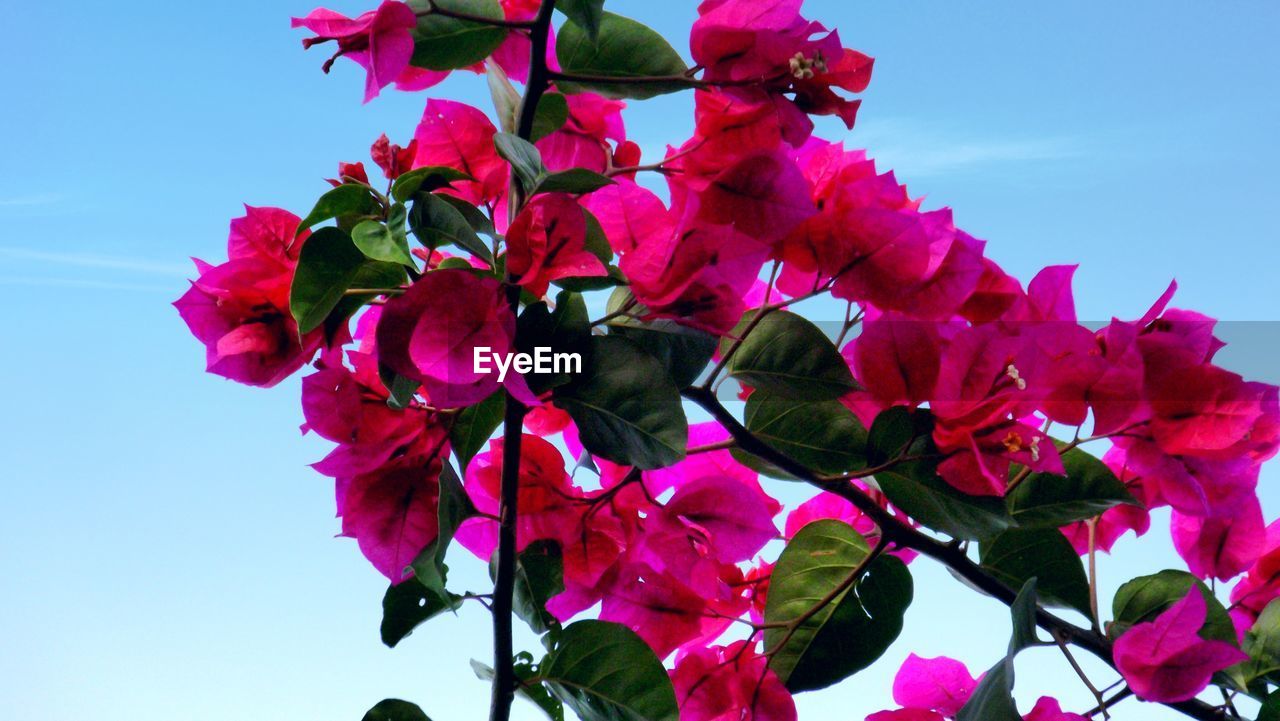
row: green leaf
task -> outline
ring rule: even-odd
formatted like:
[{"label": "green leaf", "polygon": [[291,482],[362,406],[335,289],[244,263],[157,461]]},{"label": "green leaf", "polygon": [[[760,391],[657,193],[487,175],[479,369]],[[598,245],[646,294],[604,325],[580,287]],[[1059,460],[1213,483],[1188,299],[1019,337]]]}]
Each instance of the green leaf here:
[{"label": "green leaf", "polygon": [[[563,25],[557,37],[556,53],[564,74],[594,76],[590,81],[573,82],[561,79],[556,82],[557,88],[568,93],[594,92],[615,99],[633,98],[643,99],[694,87],[695,83],[684,75],[689,70],[677,51],[657,32],[638,22],[612,13],[603,12],[598,25],[598,34],[593,41],[591,29],[572,20]],[[626,83],[619,80],[653,77],[663,78],[661,82]]]},{"label": "green leaf", "polygon": [[1243,651],[1249,655],[1250,659],[1228,671],[1234,676],[1240,677],[1246,687],[1255,680],[1273,675],[1280,671],[1280,599],[1273,599],[1264,609],[1246,635],[1241,645]]},{"label": "green leaf", "polygon": [[1255,721],[1280,721],[1280,690],[1270,693],[1264,700]]},{"label": "green leaf", "polygon": [[711,359],[716,347],[715,337],[701,330],[688,327],[671,320],[662,319],[644,323],[625,318],[620,318],[608,324],[609,333],[629,339],[662,363],[677,386],[681,388],[689,387],[702,373]]},{"label": "green leaf", "polygon": [[443,196],[428,193],[416,195],[410,217],[410,228],[414,235],[424,246],[434,249],[444,245],[452,244],[469,252],[492,265],[493,258],[490,250],[480,238],[466,217],[449,201],[445,200]]},{"label": "green leaf", "polygon": [[728,370],[738,380],[756,388],[803,400],[819,400],[836,399],[858,388],[847,364],[832,342],[812,323],[794,314],[784,311],[775,311],[761,320],[729,359]]},{"label": "green leaf", "polygon": [[404,410],[410,406],[414,395],[421,383],[400,375],[385,365],[379,363],[379,376],[389,393],[387,403],[389,407],[395,410]]},{"label": "green leaf", "polygon": [[[912,579],[904,564],[894,556],[881,556],[873,560],[851,587],[839,590],[871,552],[866,540],[845,522],[827,518],[807,524],[789,541],[773,570],[764,618],[767,624],[791,624],[808,615],[792,632],[787,626],[773,626],[765,630],[765,648],[772,654],[768,665],[792,692],[823,688],[841,680],[870,665],[883,654],[901,632],[904,614],[913,597]],[[814,612],[815,605],[834,594],[830,601]]]},{"label": "green leaf", "polygon": [[456,611],[463,603],[462,598],[453,594],[440,595],[424,586],[414,578],[409,578],[396,585],[391,585],[384,596],[382,604],[383,610],[380,632],[382,642],[389,647],[395,647],[398,643],[411,634],[416,627],[442,613]]},{"label": "green leaf", "polygon": [[[520,683],[516,690],[517,695],[522,697],[538,706],[553,721],[564,721],[564,705],[543,685],[538,677],[537,666],[532,663],[532,656],[527,652],[516,653],[512,667],[517,679]],[[495,676],[494,670],[488,665],[472,658],[471,667],[479,679],[492,682]]]},{"label": "green leaf", "polygon": [[469,225],[476,233],[494,237],[496,233],[493,223],[479,208],[460,198],[450,195],[437,194],[436,197],[452,206],[462,215]]},{"label": "green leaf", "polygon": [[986,673],[966,704],[956,716],[957,721],[1023,721],[1012,696],[1015,678],[1014,658],[1022,650],[1039,644],[1035,631],[1036,579],[1032,578],[1025,582],[1011,607],[1013,629],[1007,655]]},{"label": "green leaf", "polygon": [[595,455],[619,463],[647,470],[668,466],[683,458],[687,444],[688,427],[679,392],[660,361],[644,351],[632,341],[616,336],[593,336],[582,374],[567,385],[555,389],[555,403],[568,412],[577,425],[583,445]]},{"label": "green leaf", "polygon": [[485,77],[499,122],[499,126],[502,131],[508,133],[515,133],[521,96],[502,67],[492,58],[485,60]]},{"label": "green leaf", "polygon": [[[591,335],[590,322],[585,302],[580,294],[562,290],[557,296],[555,311],[550,310],[545,301],[539,301],[526,307],[517,321],[516,344],[519,351],[533,355],[541,349],[549,349],[554,358],[559,354],[576,354],[579,358],[588,353]],[[549,373],[527,373],[525,378],[532,392],[537,395],[570,382],[572,378],[571,371],[582,370],[571,368],[556,372],[552,361],[553,372]]]},{"label": "green leaf", "polygon": [[[449,70],[468,67],[485,60],[508,36],[508,29],[469,20],[464,20],[437,14],[420,14],[417,26],[413,31],[414,47],[411,64],[433,70]],[[497,0],[434,0],[435,5],[445,11],[500,20],[504,19],[504,14]],[[410,0],[409,4],[416,12],[423,13],[431,7],[429,0]]]},{"label": "green leaf", "polygon": [[1006,502],[1011,516],[1019,526],[1030,528],[1059,528],[1074,522],[1096,517],[1112,507],[1122,504],[1139,505],[1137,501],[1103,462],[1077,447],[1062,454],[1066,477],[1047,473],[1032,473],[1006,495]]},{"label": "green leaf", "polygon": [[1199,631],[1200,636],[1209,640],[1218,640],[1235,644],[1237,639],[1232,621],[1222,604],[1205,584],[1187,572],[1169,569],[1150,575],[1136,578],[1125,583],[1117,591],[1113,601],[1113,622],[1106,628],[1111,639],[1117,638],[1134,625],[1150,621],[1186,596],[1192,585],[1198,587],[1206,602],[1207,612],[1205,625]]},{"label": "green leaf", "polygon": [[797,400],[765,390],[757,390],[748,398],[744,414],[744,426],[768,445],[817,472],[828,474],[841,474],[865,467],[867,431],[852,412],[837,400],[809,401]]},{"label": "green leaf", "polygon": [[374,216],[380,213],[381,207],[374,195],[372,189],[367,186],[359,184],[345,184],[334,188],[323,194],[307,217],[303,219],[298,228],[299,233],[327,220],[347,216]]},{"label": "green leaf", "polygon": [[529,544],[517,557],[513,602],[513,611],[537,633],[541,634],[559,626],[558,620],[546,610],[546,601],[564,590],[562,553],[559,544],[552,540],[540,540]]},{"label": "green leaf", "polygon": [[550,193],[558,192],[562,193],[581,194],[589,193],[615,183],[614,181],[603,175],[584,168],[573,168],[568,170],[546,174],[542,176],[531,194]]},{"label": "green leaf", "polygon": [[364,715],[362,721],[431,721],[418,705],[398,699],[387,699],[378,703]]},{"label": "green leaf", "polygon": [[[323,325],[343,300],[353,300],[345,295],[347,290],[355,288],[396,288],[405,278],[405,269],[402,265],[368,260],[347,234],[338,228],[326,227],[315,232],[303,245],[290,291],[290,311],[303,335]],[[356,310],[363,301],[356,301],[345,308],[347,316]]]},{"label": "green leaf", "polygon": [[431,192],[449,186],[451,182],[466,180],[475,180],[471,175],[450,167],[444,166],[424,166],[409,171],[399,176],[392,184],[392,196],[396,202],[406,203],[418,192]]},{"label": "green leaf", "polygon": [[1021,587],[1028,579],[1037,578],[1038,592],[1047,604],[1076,609],[1088,618],[1091,614],[1088,581],[1080,558],[1064,535],[1055,528],[1043,529],[1027,529],[1015,528],[1006,531],[995,538],[980,545],[980,563],[983,568],[1010,587]]},{"label": "green leaf", "polygon": [[604,0],[560,0],[555,9],[561,11],[572,22],[585,32],[592,43],[597,41],[603,14]]},{"label": "green leaf", "polygon": [[[415,265],[409,250],[407,239],[404,234],[405,211],[403,205],[395,204],[386,225],[376,220],[362,221],[353,228],[351,238],[355,244],[369,259],[402,264],[408,266]],[[399,233],[395,230],[398,221]]]},{"label": "green leaf", "polygon": [[511,165],[524,191],[531,194],[546,173],[538,149],[526,140],[510,133],[496,133],[494,139],[495,146],[500,156]]},{"label": "green leaf", "polygon": [[567,101],[563,94],[554,92],[547,92],[542,95],[535,113],[533,126],[531,134],[531,142],[535,142],[561,129],[569,117],[569,109]]},{"label": "green leaf", "polygon": [[619,624],[595,620],[581,620],[563,629],[556,645],[539,666],[539,675],[555,695],[575,712],[582,721],[678,721],[678,711],[674,691],[666,671],[648,644],[628,628]]},{"label": "green leaf", "polygon": [[459,526],[465,521],[478,513],[456,473],[448,462],[442,460],[439,481],[439,498],[437,514],[438,526],[438,536],[420,552],[413,562],[414,575],[419,583],[442,597],[448,597],[446,586],[447,567],[444,562],[446,552]]},{"label": "green leaf", "polygon": [[1012,522],[999,498],[970,496],[955,489],[935,475],[911,478],[892,471],[883,471],[875,474],[876,482],[891,502],[909,516],[929,528],[962,540],[979,540],[993,537],[1011,527]]},{"label": "green leaf", "polygon": [[459,413],[450,429],[450,443],[464,475],[471,460],[487,443],[504,418],[505,406],[505,393],[499,390],[480,403],[465,408]]}]

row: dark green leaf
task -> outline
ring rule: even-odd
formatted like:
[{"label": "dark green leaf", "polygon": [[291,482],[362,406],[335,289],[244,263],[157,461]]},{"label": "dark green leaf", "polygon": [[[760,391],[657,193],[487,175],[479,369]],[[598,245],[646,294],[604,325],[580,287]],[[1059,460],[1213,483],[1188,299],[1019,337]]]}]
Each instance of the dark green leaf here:
[{"label": "dark green leaf", "polygon": [[456,611],[463,603],[462,598],[452,594],[441,595],[427,588],[413,578],[409,578],[396,585],[389,586],[382,603],[383,613],[380,631],[382,642],[389,647],[394,647],[406,637],[410,635],[415,628],[428,620],[446,611]]},{"label": "dark green leaf", "polygon": [[1107,467],[1098,459],[1076,447],[1061,454],[1066,473],[1065,477],[1047,473],[1032,473],[1006,495],[1006,502],[1014,522],[1023,527],[1058,528],[1079,521],[1095,517],[1112,507],[1122,504],[1138,505],[1137,501]]},{"label": "dark green leaf", "polygon": [[415,704],[397,699],[387,699],[377,704],[365,714],[362,721],[430,721],[429,717]]},{"label": "dark green leaf", "polygon": [[[598,35],[594,41],[590,29],[573,21],[564,24],[557,37],[556,53],[563,71],[568,74],[593,76],[593,80],[577,82],[557,80],[557,88],[568,93],[594,92],[612,98],[648,98],[693,87],[694,83],[685,76],[688,68],[680,56],[661,35],[641,23],[612,13],[603,12],[599,24]],[[641,77],[646,78],[664,78],[659,82],[618,82]]]},{"label": "dark green leaf", "polygon": [[563,171],[547,174],[541,177],[534,189],[533,194],[561,192],[560,193],[582,194],[589,193],[615,183],[614,181],[596,172],[583,168],[573,168]]},{"label": "dark green leaf", "polygon": [[597,41],[603,14],[604,0],[561,0],[555,8],[564,13],[566,17],[585,32],[592,43]]},{"label": "dark green leaf", "polygon": [[1270,693],[1264,700],[1255,721],[1280,721],[1280,690]]},{"label": "dark green leaf", "polygon": [[728,361],[728,371],[738,380],[751,386],[797,399],[812,400],[836,399],[858,388],[844,359],[831,341],[812,323],[794,314],[784,311],[775,311],[762,319],[748,335]]},{"label": "dark green leaf", "polygon": [[569,117],[569,110],[567,100],[563,94],[552,92],[547,92],[542,95],[535,113],[534,122],[531,134],[531,142],[535,142],[561,129]]},{"label": "dark green leaf", "polygon": [[1006,531],[995,538],[980,545],[980,561],[983,568],[1010,587],[1020,587],[1029,579],[1036,577],[1039,594],[1047,604],[1076,609],[1087,617],[1091,616],[1088,581],[1080,558],[1064,535],[1056,529],[1027,529],[1015,528]]},{"label": "dark green leaf", "polygon": [[330,190],[320,197],[313,209],[298,227],[298,233],[327,220],[347,216],[374,216],[380,213],[381,207],[374,195],[372,189],[367,186],[359,184],[344,184]]},{"label": "dark green leaf", "polygon": [[450,430],[450,443],[464,474],[472,458],[484,447],[503,420],[505,408],[505,393],[499,390],[480,403],[463,409],[457,416]]},{"label": "dark green leaf", "polygon": [[678,711],[674,691],[666,671],[648,644],[628,628],[619,624],[595,620],[581,620],[564,629],[556,645],[539,666],[539,673],[554,695],[575,711],[582,721],[678,721]]},{"label": "dark green leaf", "polygon": [[625,318],[619,318],[609,324],[609,332],[630,339],[662,363],[677,386],[681,388],[688,387],[703,373],[717,346],[715,337],[703,331],[685,326],[671,320],[662,319],[644,323]]},{"label": "dark green leaf", "polygon": [[497,133],[493,139],[498,152],[512,167],[525,192],[531,194],[538,183],[546,174],[538,149],[526,140],[510,133]]},{"label": "dark green leaf", "polygon": [[[792,632],[787,626],[773,626],[765,630],[765,646],[772,654],[769,665],[792,693],[822,688],[837,682],[870,665],[883,654],[901,632],[903,616],[913,597],[912,579],[904,564],[893,556],[881,556],[859,571],[871,551],[865,539],[845,522],[827,518],[807,524],[789,541],[773,570],[764,618],[767,624],[789,624],[807,616]],[[860,575],[856,583],[842,590],[856,570]],[[816,604],[830,596],[829,602],[814,611]]]},{"label": "dark green leaf", "polygon": [[413,208],[410,214],[410,228],[414,235],[424,246],[434,249],[447,244],[456,245],[492,265],[493,260],[491,251],[479,237],[466,217],[449,201],[438,195],[432,194],[420,194],[415,197]]},{"label": "dark green leaf", "polygon": [[379,364],[379,375],[389,393],[387,404],[394,410],[403,410],[409,407],[412,402],[413,396],[420,385],[420,383],[400,375],[385,365]]},{"label": "dark green leaf", "polygon": [[473,230],[478,234],[494,236],[496,232],[492,221],[479,208],[460,198],[450,195],[439,194],[435,196],[454,207],[464,218]]},{"label": "dark green leaf", "polygon": [[[469,20],[463,20],[438,14],[420,14],[417,26],[413,32],[414,50],[411,60],[412,65],[433,70],[449,70],[467,67],[483,61],[505,40],[508,34],[508,29]],[[503,20],[504,14],[497,0],[432,0],[439,9],[467,15]],[[423,13],[431,7],[429,0],[410,0],[409,5],[416,11]]]},{"label": "dark green leaf", "polygon": [[442,460],[439,481],[439,498],[437,514],[438,526],[438,537],[420,552],[413,562],[414,575],[419,583],[442,597],[447,596],[445,555],[455,533],[462,522],[478,514],[456,473],[448,462]]},{"label": "dark green leaf", "polygon": [[[344,300],[353,300],[344,295],[352,288],[372,288],[376,289],[397,287],[405,277],[404,267],[396,264],[368,260],[344,231],[333,227],[326,227],[315,232],[303,245],[290,291],[290,310],[298,325],[300,333],[307,333],[321,326]],[[347,314],[354,311],[363,301],[346,304]]]},{"label": "dark green leaf", "polygon": [[1025,582],[1011,607],[1013,629],[1007,655],[986,673],[966,704],[957,714],[956,721],[1023,721],[1012,696],[1015,678],[1014,658],[1020,651],[1039,643],[1035,633],[1036,578]]},{"label": "dark green leaf", "polygon": [[[514,659],[513,670],[517,679],[520,683],[516,690],[516,694],[535,704],[554,721],[564,721],[564,706],[537,678],[537,667],[532,664],[532,656],[526,652],[519,652]],[[493,681],[495,674],[493,668],[473,658],[470,664],[477,677],[486,681]]]},{"label": "dark green leaf", "polygon": [[578,372],[583,369],[573,367],[572,359],[557,372],[555,359],[562,354],[576,354],[578,358],[590,352],[590,322],[585,303],[581,295],[562,290],[557,296],[555,311],[549,310],[546,303],[542,301],[529,305],[519,317],[517,325],[516,343],[519,350],[530,355],[552,353],[552,373],[525,373],[525,378],[532,392],[538,395],[572,381],[572,372]]},{"label": "dark green leaf", "polygon": [[571,383],[555,390],[555,403],[569,413],[577,425],[583,445],[594,454],[608,460],[648,470],[668,466],[683,458],[687,443],[688,428],[679,392],[661,363],[630,340],[614,336],[593,336],[583,373]]},{"label": "dark green leaf", "polygon": [[810,401],[794,400],[786,396],[764,390],[757,390],[748,398],[744,414],[744,425],[756,436],[775,449],[815,471],[827,474],[839,474],[865,467],[867,431],[852,412],[837,400]]},{"label": "dark green leaf", "polygon": [[1187,572],[1169,569],[1155,574],[1136,578],[1123,584],[1117,591],[1113,601],[1113,621],[1108,627],[1108,635],[1116,639],[1135,624],[1148,622],[1186,596],[1192,585],[1198,587],[1206,602],[1207,610],[1206,622],[1199,633],[1205,639],[1236,643],[1237,639],[1232,621],[1222,604],[1205,584]]},{"label": "dark green leaf", "polygon": [[928,473],[911,478],[894,470],[875,473],[875,479],[880,488],[894,505],[925,526],[958,539],[977,540],[994,537],[1012,526],[1012,522],[1000,498],[971,496],[956,490],[935,474]]},{"label": "dark green leaf", "polygon": [[409,171],[399,176],[392,185],[392,196],[396,202],[407,203],[417,192],[431,192],[447,186],[454,181],[475,180],[472,176],[453,168],[445,166],[424,166]]},{"label": "dark green leaf", "polygon": [[563,561],[560,547],[555,541],[543,540],[531,543],[518,554],[513,599],[513,611],[537,633],[541,634],[559,626],[557,619],[546,610],[546,604],[549,599],[564,590],[563,577]]}]

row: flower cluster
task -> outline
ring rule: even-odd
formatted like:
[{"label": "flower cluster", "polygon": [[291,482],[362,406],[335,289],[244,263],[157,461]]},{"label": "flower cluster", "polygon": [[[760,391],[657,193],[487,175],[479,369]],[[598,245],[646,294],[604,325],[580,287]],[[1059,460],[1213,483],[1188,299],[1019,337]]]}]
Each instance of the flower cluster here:
[{"label": "flower cluster", "polygon": [[[555,590],[537,600],[556,629],[589,612],[638,636],[668,671],[681,720],[793,721],[792,693],[825,685],[823,621],[891,628],[910,599],[909,563],[942,547],[931,533],[954,539],[965,567],[1006,584],[1036,576],[1035,569],[1000,567],[996,550],[1025,542],[1067,550],[1066,566],[1113,549],[1125,532],[1146,533],[1154,508],[1171,507],[1171,537],[1188,570],[1171,590],[1116,609],[1107,659],[1140,698],[1169,703],[1194,698],[1221,671],[1249,659],[1249,638],[1280,591],[1280,529],[1264,521],[1256,491],[1260,467],[1280,446],[1280,391],[1217,366],[1213,318],[1171,307],[1174,284],[1139,318],[1090,329],[1075,314],[1071,266],[1048,266],[1024,284],[985,255],[985,243],[957,227],[950,209],[929,209],[866,153],[815,137],[812,116],[835,115],[851,127],[873,62],[800,12],[800,0],[704,0],[689,41],[696,67],[641,78],[610,67],[604,39],[584,67],[580,47],[591,40],[576,14],[538,48],[539,2],[502,1],[498,15],[444,9],[495,4],[387,2],[353,20],[322,8],[294,22],[367,70],[366,102],[386,87],[422,91],[458,68],[488,74],[497,116],[453,100],[430,98],[407,147],[379,137],[370,154],[388,183],[372,182],[362,163],[344,163],[306,220],[284,210],[254,207],[232,223],[226,264],[197,263],[198,278],[175,306],[207,351],[209,371],[246,384],[269,387],[311,363],[301,385],[305,428],[337,444],[315,469],[334,480],[341,527],[393,587],[425,588],[448,605],[461,599],[421,577],[452,539],[485,562],[497,557],[505,522],[514,530],[515,551],[555,548]],[[873,714],[867,721],[955,719],[981,684],[957,661],[912,656],[900,670],[892,695],[902,709]],[[646,97],[653,89],[693,88],[695,131],[659,158],[643,159],[623,126],[624,97]],[[478,368],[477,351],[507,354],[541,344],[586,352],[580,378]],[[741,418],[687,424],[679,394],[724,411],[710,391],[726,376],[736,379],[747,404]],[[850,310],[834,342],[796,314],[798,305],[821,295]],[[679,57],[635,22],[607,14],[594,18],[601,34],[622,27],[650,58]],[[800,595],[798,564],[818,556],[843,557],[847,572]],[[1096,585],[1063,593],[1075,576],[1047,590],[1043,601],[1079,610],[1097,626]],[[762,474],[816,485],[811,499],[787,510],[761,483]],[[1229,612],[1237,633],[1209,633],[1222,607],[1198,579],[1236,579]],[[1031,721],[1078,721],[1047,696],[1023,717]],[[442,52],[439,44],[460,26],[483,47]],[[591,321],[583,293],[611,291],[607,314]],[[512,135],[526,109],[536,105],[535,134]],[[1259,678],[1241,675],[1233,693],[1255,691]],[[892,629],[860,666],[872,662],[898,634]],[[1099,461],[1080,449],[1093,442],[1109,448]],[[795,614],[796,598],[823,602]],[[510,481],[519,513],[506,514]],[[833,668],[856,656],[842,646]],[[530,83],[522,103],[512,82]]]}]

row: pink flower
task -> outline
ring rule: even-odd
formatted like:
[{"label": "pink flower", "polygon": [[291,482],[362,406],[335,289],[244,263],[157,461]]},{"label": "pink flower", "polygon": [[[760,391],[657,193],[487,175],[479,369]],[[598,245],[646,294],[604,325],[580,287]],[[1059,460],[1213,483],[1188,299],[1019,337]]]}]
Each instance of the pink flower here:
[{"label": "pink flower", "polygon": [[338,57],[346,55],[366,69],[367,76],[364,101],[368,102],[379,94],[380,90],[395,81],[410,68],[409,64],[415,46],[411,31],[417,26],[417,15],[407,4],[393,0],[386,0],[376,10],[367,12],[353,19],[323,8],[314,10],[304,18],[292,18],[292,28],[304,27],[316,33],[316,37],[304,39],[303,44],[306,48],[329,41],[337,41],[338,51],[323,65],[326,73]]},{"label": "pink flower", "polygon": [[859,102],[841,97],[831,90],[837,88],[856,93],[865,89],[870,79],[872,60],[862,54],[843,48],[837,33],[828,31],[819,23],[806,20],[799,15],[801,0],[705,0],[698,8],[699,18],[693,25],[690,41],[694,61],[706,68],[705,79],[721,81],[759,80],[774,94],[792,93],[797,107],[807,113],[838,116],[851,128]]},{"label": "pink flower", "polygon": [[416,153],[416,140],[411,141],[407,147],[392,144],[386,135],[382,134],[371,147],[371,156],[373,160],[382,170],[385,176],[390,180],[394,180],[412,168]]},{"label": "pink flower", "polygon": [[1090,721],[1087,717],[1077,714],[1063,711],[1058,701],[1050,697],[1041,697],[1036,703],[1031,712],[1024,716],[1025,721]]},{"label": "pink flower", "polygon": [[1186,596],[1150,622],[1139,623],[1123,634],[1114,644],[1113,654],[1117,667],[1135,694],[1145,700],[1169,703],[1190,700],[1206,687],[1215,672],[1246,660],[1248,656],[1230,643],[1202,638],[1199,633],[1206,620],[1206,603],[1199,589],[1193,586]]},{"label": "pink flower", "polygon": [[1186,515],[1175,511],[1172,516],[1171,527],[1174,546],[1192,574],[1202,579],[1212,577],[1225,581],[1243,572],[1253,564],[1264,551],[1266,541],[1263,515],[1257,499],[1251,498],[1226,510],[1230,512],[1209,518]]},{"label": "pink flower", "polygon": [[716,175],[700,195],[698,219],[710,223],[731,226],[746,235],[765,243],[772,243],[780,240],[796,226],[816,212],[810,197],[808,183],[794,163],[783,153],[762,153],[747,157]]},{"label": "pink flower", "polygon": [[728,226],[695,226],[678,233],[659,237],[641,244],[623,256],[619,266],[631,281],[634,295],[656,317],[677,318],[696,326],[719,332],[727,331],[737,323],[746,307],[743,299],[753,286],[768,254],[768,247]]},{"label": "pink flower", "polygon": [[[402,376],[419,382],[433,405],[440,407],[462,407],[480,402],[504,385],[529,405],[538,403],[521,376],[511,368],[502,382],[492,356],[509,354],[514,346],[515,319],[506,301],[502,285],[498,280],[461,269],[429,271],[402,295],[392,298],[384,308],[377,332],[378,354],[382,361]],[[476,361],[477,351],[486,358],[487,366],[479,370]]]},{"label": "pink flower", "polygon": [[[570,547],[578,541],[580,519],[586,507],[581,490],[575,487],[566,470],[564,459],[559,450],[542,438],[524,433],[521,442],[521,457],[519,479],[519,514],[517,532],[517,545],[519,550],[536,540],[546,539],[557,540],[563,548]],[[503,439],[493,439],[488,450],[477,455],[469,465],[466,476],[466,489],[477,509],[493,516],[498,515],[501,484]],[[479,518],[464,524],[457,534],[458,541],[482,559],[488,559],[497,547],[498,523],[487,518]]]},{"label": "pink flower", "polygon": [[603,262],[586,247],[586,221],[581,208],[571,195],[559,193],[538,195],[519,212],[507,233],[507,269],[515,281],[535,296],[540,297],[546,294],[551,281],[572,277],[604,277],[608,272]]},{"label": "pink flower", "polygon": [[911,653],[903,663],[895,677],[893,685],[893,700],[903,707],[934,711],[946,717],[955,716],[968,700],[978,685],[978,680],[971,675],[963,663],[946,657],[923,658]]},{"label": "pink flower", "polygon": [[1249,628],[1269,602],[1280,595],[1280,521],[1274,521],[1266,528],[1263,552],[1249,568],[1231,591],[1232,617],[1241,633]]},{"label": "pink flower", "polygon": [[228,247],[229,261],[216,267],[196,260],[200,276],[174,305],[195,337],[206,345],[207,371],[251,386],[271,387],[307,364],[324,342],[324,329],[317,329],[301,337],[289,309],[289,293],[298,252],[309,234],[296,235],[299,217],[278,208],[246,208],[246,216],[232,221]]},{"label": "pink flower", "polygon": [[745,642],[737,642],[728,646],[695,649],[679,657],[671,676],[680,710],[680,721],[796,721],[797,714],[793,699],[774,673],[767,668],[767,658],[757,652]]},{"label": "pink flower", "polygon": [[462,103],[445,100],[430,99],[427,103],[422,119],[416,130],[417,155],[414,161],[414,167],[435,165],[449,167],[468,174],[476,180],[454,182],[451,190],[446,190],[473,204],[492,203],[504,195],[509,174],[508,166],[497,153],[493,140],[497,129],[482,111]]},{"label": "pink flower", "polygon": [[654,193],[630,181],[620,181],[592,193],[584,198],[584,206],[595,215],[615,251],[621,254],[628,253],[638,245],[661,243],[674,232],[674,223],[666,206]]},{"label": "pink flower", "polygon": [[447,436],[446,430],[435,414],[416,404],[402,411],[391,409],[387,404],[388,393],[379,376],[377,358],[370,352],[348,351],[351,370],[340,363],[338,353],[328,354],[317,363],[318,371],[302,380],[302,404],[305,421],[304,431],[311,431],[339,445],[314,467],[320,473],[337,478],[347,478],[372,471],[386,464],[394,457],[409,455],[429,455],[433,449],[441,448]]},{"label": "pink flower", "polygon": [[377,569],[395,584],[406,578],[404,571],[416,557],[437,535],[438,478],[441,460],[437,457],[404,456],[383,467],[354,477],[339,485],[339,503],[342,519],[342,535],[356,539],[362,552]]},{"label": "pink flower", "polygon": [[[622,143],[626,138],[621,112],[625,107],[625,103],[590,93],[566,95],[569,111],[567,120],[561,128],[539,140],[536,144],[541,153],[544,164],[550,171],[559,171],[571,168],[583,168],[602,173],[610,168],[613,151],[608,141]],[[526,62],[529,54],[527,50],[524,55]]]},{"label": "pink flower", "polygon": [[888,710],[875,713],[866,717],[865,721],[946,721],[944,717],[932,711],[923,709],[900,709],[898,710]]}]

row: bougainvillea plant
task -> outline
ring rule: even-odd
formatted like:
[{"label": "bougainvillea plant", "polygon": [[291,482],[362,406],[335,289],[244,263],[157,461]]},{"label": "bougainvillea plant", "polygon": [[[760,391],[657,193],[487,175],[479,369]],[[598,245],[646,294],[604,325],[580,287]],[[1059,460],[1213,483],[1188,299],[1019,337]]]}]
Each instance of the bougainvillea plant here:
[{"label": "bougainvillea plant", "polygon": [[[176,307],[206,349],[209,372],[266,388],[301,370],[304,427],[337,445],[315,468],[334,479],[342,531],[391,583],[383,601],[382,640],[393,647],[430,618],[473,601],[493,612],[492,720],[505,721],[516,693],[562,720],[565,705],[584,720],[794,721],[794,695],[840,683],[876,661],[897,638],[913,595],[911,563],[939,562],[971,587],[1011,607],[1009,654],[977,677],[955,659],[908,657],[891,691],[898,708],[872,715],[873,721],[1060,721],[1107,715],[1110,706],[1131,695],[1200,719],[1238,717],[1235,701],[1253,696],[1266,718],[1280,718],[1280,575],[1280,524],[1265,525],[1256,492],[1260,466],[1280,443],[1278,390],[1218,367],[1213,319],[1170,307],[1174,285],[1141,317],[1088,329],[1075,318],[1070,266],[1047,267],[1024,285],[984,255],[984,243],[956,227],[949,209],[927,210],[865,153],[814,137],[813,116],[834,116],[851,128],[873,61],[800,12],[800,0],[704,0],[689,39],[693,66],[649,27],[603,10],[603,0],[390,0],[354,19],[322,8],[294,21],[307,39],[366,69],[365,102],[388,88],[421,92],[459,70],[486,78],[492,111],[432,97],[406,146],[381,137],[372,145],[373,166],[345,162],[306,216],[254,206],[232,222],[226,263],[206,265]],[[1014,655],[1044,644],[1094,655],[1116,671],[1110,686],[1079,675],[1098,703],[1082,716],[1043,696],[1024,716],[1012,697]],[[1172,542],[1186,564],[1124,583],[1105,614],[1097,596],[1095,557],[1150,529],[1150,510],[1170,505]],[[693,94],[696,131],[659,158],[643,158],[623,126],[625,103],[679,91]],[[469,553],[492,566],[492,589],[451,588],[447,568]],[[848,309],[845,322],[824,330],[804,316],[805,301],[821,297]],[[387,699],[367,719],[426,719],[414,703]],[[514,617],[542,636],[544,649],[513,649]],[[787,510],[769,492],[784,485],[811,489],[811,499]],[[1236,580],[1225,602],[1204,582]]]}]

